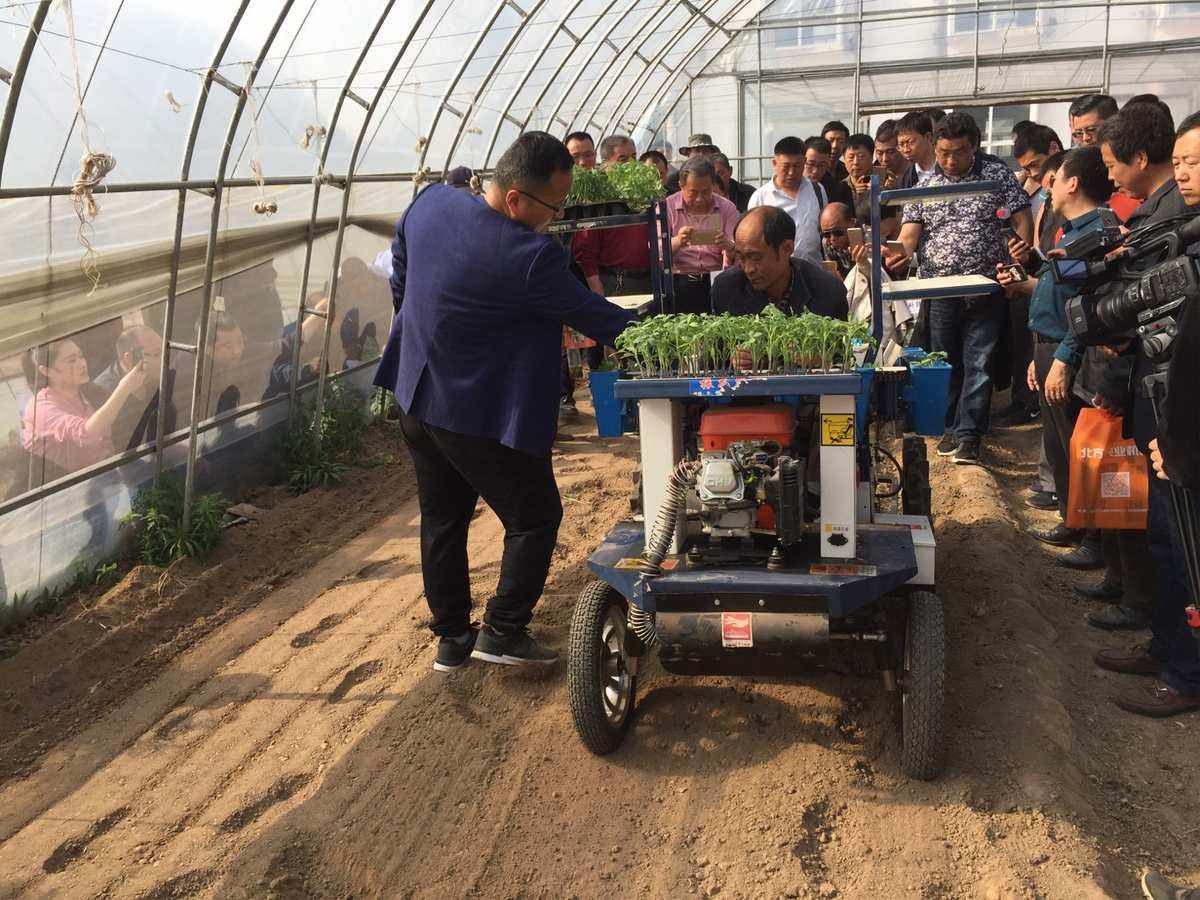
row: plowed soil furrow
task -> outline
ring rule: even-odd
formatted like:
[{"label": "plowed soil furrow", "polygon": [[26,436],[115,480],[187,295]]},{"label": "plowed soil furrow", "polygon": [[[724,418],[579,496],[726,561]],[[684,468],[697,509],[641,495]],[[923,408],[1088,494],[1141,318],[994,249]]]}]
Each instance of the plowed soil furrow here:
[{"label": "plowed soil furrow", "polygon": [[[1107,701],[1132,681],[1093,669],[1090,654],[1120,641],[1081,624],[1088,606],[1069,594],[1075,579],[1021,529],[1052,520],[1022,505],[1037,434],[1026,428],[1001,434],[978,469],[933,462],[939,580],[947,621],[947,772],[936,783],[911,783],[900,774],[894,698],[853,665],[795,678],[681,678],[645,662],[634,723],[621,750],[601,759],[584,752],[572,729],[561,667],[537,673],[474,664],[450,676],[435,675],[420,573],[417,507],[407,465],[362,470],[352,485],[296,499],[275,497],[252,532],[231,533],[218,578],[194,570],[187,583],[229,587],[200,623],[163,630],[144,614],[189,591],[186,584],[150,596],[139,574],[96,605],[124,630],[121,644],[106,640],[104,682],[95,693],[70,658],[97,659],[100,628],[63,617],[0,666],[10,697],[27,684],[47,709],[40,720],[22,706],[0,748],[42,748],[0,784],[0,898],[648,897],[1133,898],[1138,867],[1148,861],[1194,879],[1197,717],[1161,723],[1129,719]],[[627,509],[637,445],[627,439],[565,442],[556,456],[565,517],[534,631],[562,649],[575,597],[587,581],[586,555]],[[472,589],[481,608],[497,578],[503,529],[483,510],[471,528]],[[59,701],[37,684],[44,677],[61,686]]]}]

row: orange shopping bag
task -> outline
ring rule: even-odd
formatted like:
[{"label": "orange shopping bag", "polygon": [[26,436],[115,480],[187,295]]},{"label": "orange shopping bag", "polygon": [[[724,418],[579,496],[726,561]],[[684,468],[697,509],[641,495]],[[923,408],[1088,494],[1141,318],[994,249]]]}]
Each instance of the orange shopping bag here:
[{"label": "orange shopping bag", "polygon": [[1071,438],[1067,526],[1073,529],[1145,529],[1148,499],[1147,461],[1132,439],[1122,439],[1122,418],[1110,416],[1101,410],[1088,408],[1081,411]]}]

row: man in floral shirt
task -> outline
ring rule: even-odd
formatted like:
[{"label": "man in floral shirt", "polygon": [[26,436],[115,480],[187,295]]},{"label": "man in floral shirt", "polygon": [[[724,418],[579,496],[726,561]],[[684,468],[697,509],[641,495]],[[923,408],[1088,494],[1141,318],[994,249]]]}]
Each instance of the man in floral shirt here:
[{"label": "man in floral shirt", "polygon": [[[1006,208],[1013,231],[1027,243],[1032,241],[1032,222],[1029,199],[1008,167],[998,158],[979,152],[979,129],[968,113],[951,113],[938,122],[934,134],[936,164],[932,172],[919,180],[920,187],[983,181],[999,182],[998,190],[945,201],[916,202],[905,205],[900,239],[908,256],[918,255],[918,278],[972,275],[995,276],[997,264],[1010,261],[1003,221],[996,212]],[[980,441],[986,431],[993,387],[988,370],[1002,326],[1007,322],[1007,302],[999,290],[992,296],[927,300],[932,350],[945,352],[952,367],[946,433],[938,447],[938,455],[953,456],[956,464],[978,464]]]}]

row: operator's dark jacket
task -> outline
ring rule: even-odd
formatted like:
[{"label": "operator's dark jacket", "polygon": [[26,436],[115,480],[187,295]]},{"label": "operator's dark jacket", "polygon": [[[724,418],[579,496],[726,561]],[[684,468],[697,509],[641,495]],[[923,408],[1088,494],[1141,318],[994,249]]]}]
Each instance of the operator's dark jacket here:
[{"label": "operator's dark jacket", "polygon": [[1160,448],[1163,453],[1170,480],[1200,492],[1200,301],[1192,297],[1184,308],[1169,370],[1168,384],[1169,388],[1163,423],[1159,431]]},{"label": "operator's dark jacket", "polygon": [[418,194],[399,223],[393,246],[393,296],[397,313],[373,383],[393,391],[403,411],[427,424],[464,435],[491,438],[513,449],[540,456],[548,455],[555,437],[559,399],[562,331],[563,323],[608,346],[635,316],[588,290],[571,274],[566,253],[556,241],[502,215],[465,192],[435,184]]},{"label": "operator's dark jacket", "polygon": [[[799,315],[806,311],[836,319],[847,320],[849,310],[844,282],[820,266],[803,259],[792,257],[790,261],[794,273],[790,294],[775,304],[785,313]],[[756,315],[762,313],[771,302],[764,292],[754,289],[741,268],[736,266],[724,271],[714,279],[711,293],[714,312],[738,315]]]}]

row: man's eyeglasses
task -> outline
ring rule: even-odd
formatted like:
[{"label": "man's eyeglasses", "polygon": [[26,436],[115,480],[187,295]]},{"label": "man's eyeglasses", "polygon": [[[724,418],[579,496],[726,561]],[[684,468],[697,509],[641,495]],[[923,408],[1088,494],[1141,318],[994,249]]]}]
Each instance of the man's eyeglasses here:
[{"label": "man's eyeglasses", "polygon": [[525,197],[554,212],[556,216],[561,216],[565,210],[565,206],[549,204],[535,196],[521,189],[514,189],[520,194]]},{"label": "man's eyeglasses", "polygon": [[847,233],[846,229],[842,228],[832,228],[834,229],[825,230],[820,232],[822,238],[845,237]]},{"label": "man's eyeglasses", "polygon": [[1073,130],[1070,134],[1075,141],[1080,141],[1085,137],[1095,137],[1103,125],[1099,123]]},{"label": "man's eyeglasses", "polygon": [[804,164],[804,170],[809,171],[815,171],[824,169],[828,167],[829,163],[825,161],[806,161]]}]

